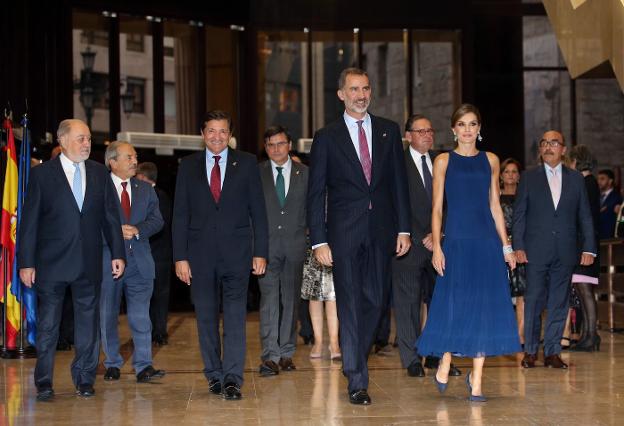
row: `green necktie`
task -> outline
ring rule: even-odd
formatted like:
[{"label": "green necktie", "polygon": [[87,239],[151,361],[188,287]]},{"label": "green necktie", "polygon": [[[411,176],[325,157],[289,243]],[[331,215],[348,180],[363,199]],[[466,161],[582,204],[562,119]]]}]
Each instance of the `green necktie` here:
[{"label": "green necktie", "polygon": [[276,167],[278,173],[275,186],[276,186],[277,197],[281,207],[284,207],[286,195],[284,177],[282,173],[283,169],[283,167]]}]

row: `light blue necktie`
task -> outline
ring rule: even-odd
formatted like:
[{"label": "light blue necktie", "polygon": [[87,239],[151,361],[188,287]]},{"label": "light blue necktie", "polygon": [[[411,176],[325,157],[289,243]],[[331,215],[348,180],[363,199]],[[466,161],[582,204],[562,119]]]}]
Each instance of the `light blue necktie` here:
[{"label": "light blue necktie", "polygon": [[72,191],[80,211],[82,210],[83,202],[82,182],[81,171],[78,163],[73,163],[75,170],[73,180]]}]

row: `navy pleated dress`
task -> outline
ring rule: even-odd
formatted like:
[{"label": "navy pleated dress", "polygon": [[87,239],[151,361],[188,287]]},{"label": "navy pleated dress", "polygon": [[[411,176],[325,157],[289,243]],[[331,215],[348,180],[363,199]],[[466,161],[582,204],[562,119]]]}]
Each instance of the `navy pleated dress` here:
[{"label": "navy pleated dress", "polygon": [[445,193],[447,209],[442,249],[445,256],[445,275],[437,277],[426,325],[416,344],[417,352],[423,356],[441,356],[445,351],[461,357],[473,357],[492,356],[514,353],[521,350],[514,311],[511,301],[507,272],[501,242],[496,230],[489,203],[489,193],[491,181],[491,169],[486,152],[480,151],[476,156],[462,156],[451,150],[445,178]]}]

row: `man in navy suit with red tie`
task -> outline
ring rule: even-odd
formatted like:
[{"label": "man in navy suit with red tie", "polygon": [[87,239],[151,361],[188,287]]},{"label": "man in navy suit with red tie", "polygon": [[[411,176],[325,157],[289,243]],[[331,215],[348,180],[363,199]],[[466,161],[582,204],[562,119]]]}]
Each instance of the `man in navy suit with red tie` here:
[{"label": "man in navy suit with red tie", "polygon": [[[205,365],[204,373],[209,382],[209,392],[222,395],[227,400],[241,399],[246,340],[245,329],[247,293],[250,270],[256,275],[264,275],[268,253],[268,225],[261,179],[256,158],[249,154],[228,148],[232,127],[230,114],[216,110],[206,114],[201,131],[207,149],[182,159],[177,178],[172,226],[173,240],[173,253],[177,278],[191,286],[191,294],[196,313],[201,354]],[[223,358],[221,354],[221,340],[219,334],[219,308],[221,297],[223,309]]]},{"label": "man in navy suit with red tie", "polygon": [[59,331],[63,301],[67,287],[71,287],[75,321],[75,357],[71,367],[72,379],[79,396],[88,397],[95,395],[93,385],[99,358],[98,331],[98,307],[103,269],[102,263],[103,235],[110,249],[112,261],[105,266],[115,279],[123,274],[125,266],[125,253],[115,191],[107,170],[103,165],[90,160],[91,136],[89,129],[82,120],[70,119],[60,122],[57,135],[62,152],[58,157],[32,169],[19,230],[20,245],[18,255],[20,278],[27,287],[34,287],[38,301],[37,336],[36,340],[37,358],[34,375],[38,401],[44,401],[53,398],[53,379],[54,357]]},{"label": "man in navy suit with red tie", "polygon": [[320,263],[333,266],[334,281],[340,326],[340,343],[343,355],[343,371],[348,379],[349,401],[354,404],[366,405],[372,403],[367,391],[369,381],[367,359],[390,288],[390,263],[393,255],[402,256],[410,249],[410,209],[405,165],[399,126],[393,122],[367,113],[371,97],[371,89],[367,73],[358,68],[347,68],[340,74],[338,96],[345,106],[345,114],[315,134],[310,155],[310,171],[308,197],[308,223],[315,256]]}]

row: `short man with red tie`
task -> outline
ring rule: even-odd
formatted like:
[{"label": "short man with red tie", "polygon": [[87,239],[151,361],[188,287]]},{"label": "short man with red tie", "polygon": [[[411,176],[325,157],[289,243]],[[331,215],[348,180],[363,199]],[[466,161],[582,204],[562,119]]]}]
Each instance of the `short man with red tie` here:
[{"label": "short man with red tie", "polygon": [[[207,149],[183,159],[178,170],[172,223],[173,253],[177,277],[191,287],[191,294],[196,314],[200,346],[209,391],[230,400],[240,400],[246,349],[246,335],[245,330],[247,293],[250,271],[256,275],[264,275],[268,253],[268,225],[261,179],[255,156],[227,147],[232,134],[231,116],[223,111],[215,110],[208,113],[202,123],[201,133]],[[221,299],[223,308],[223,357],[219,330],[219,309]]]},{"label": "short man with red tie", "polygon": [[[103,274],[100,302],[100,321],[102,348],[105,354],[104,364],[106,368],[104,379],[108,381],[119,380],[123,359],[119,352],[118,320],[122,292],[126,298],[128,324],[131,331],[134,345],[133,364],[137,382],[145,382],[164,376],[164,371],[154,369],[152,365],[151,338],[151,321],[149,315],[149,309],[155,275],[155,266],[150,249],[149,238],[160,230],[164,223],[159,208],[158,198],[153,188],[147,183],[135,178],[137,166],[137,155],[135,149],[127,142],[116,141],[109,144],[105,153],[105,164],[111,171],[110,175],[117,193],[119,202],[117,204],[126,251],[127,265],[122,277],[115,279],[105,270]],[[103,254],[104,265],[110,264],[110,250],[105,244]]]}]

